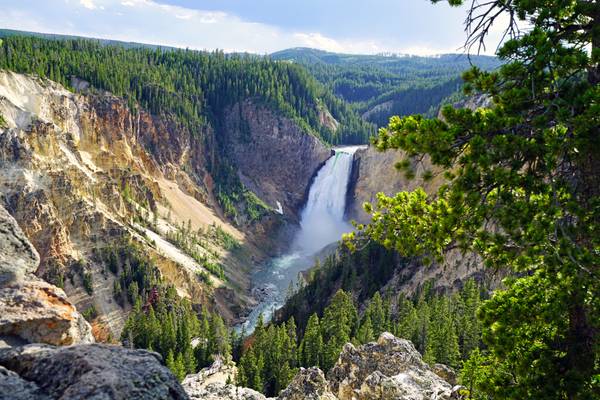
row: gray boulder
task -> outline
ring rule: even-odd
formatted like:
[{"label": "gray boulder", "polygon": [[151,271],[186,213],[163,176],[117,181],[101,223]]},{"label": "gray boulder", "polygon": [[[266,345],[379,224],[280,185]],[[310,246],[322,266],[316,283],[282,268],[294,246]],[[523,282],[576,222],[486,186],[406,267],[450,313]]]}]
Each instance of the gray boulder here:
[{"label": "gray boulder", "polygon": [[24,380],[15,373],[1,366],[0,367],[0,400],[51,400],[47,396],[42,393],[38,386],[33,383]]},{"label": "gray boulder", "polygon": [[457,375],[455,370],[448,366],[444,364],[436,363],[431,367],[433,372],[435,373],[446,381],[451,385],[457,385]]},{"label": "gray boulder", "polygon": [[203,386],[202,387],[192,388],[188,385],[184,384],[186,392],[189,394],[192,400],[267,400],[267,398],[262,394],[252,389],[243,387],[236,386],[232,384],[228,384],[221,382],[214,382]]},{"label": "gray boulder", "polygon": [[229,383],[237,374],[237,368],[233,362],[227,362],[222,357],[218,357],[211,366],[203,369],[197,373],[186,376],[182,383],[184,389],[191,399],[204,400],[267,400],[264,395],[250,388],[239,387]]},{"label": "gray boulder", "polygon": [[[143,350],[132,350],[117,346],[93,344],[64,347],[57,347],[46,345],[32,345],[0,350],[0,365],[16,373],[23,381],[28,381],[31,385],[23,384],[24,389],[47,396],[38,398],[81,400],[87,399],[100,400],[113,400],[188,399],[187,395],[175,377],[161,362],[161,357],[156,353]],[[10,374],[11,379],[8,383],[0,382],[0,393],[4,393],[12,387],[19,384],[14,375]]]}]

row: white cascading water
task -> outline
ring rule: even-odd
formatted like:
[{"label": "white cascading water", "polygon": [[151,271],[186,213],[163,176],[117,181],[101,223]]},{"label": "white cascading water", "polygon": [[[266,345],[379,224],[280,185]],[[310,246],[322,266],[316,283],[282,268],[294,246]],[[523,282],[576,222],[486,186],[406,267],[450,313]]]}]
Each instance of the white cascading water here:
[{"label": "white cascading water", "polygon": [[310,188],[307,202],[301,214],[300,228],[293,241],[290,251],[286,254],[271,260],[265,268],[255,274],[253,278],[255,290],[257,290],[261,301],[252,311],[243,327],[248,333],[253,330],[259,315],[262,314],[265,321],[269,320],[275,310],[283,305],[287,289],[296,282],[299,273],[311,267],[314,263],[314,255],[326,246],[341,239],[342,234],[351,231],[352,227],[344,218],[347,189],[352,170],[353,154],[361,146],[348,146],[334,149],[335,153],[318,172]]},{"label": "white cascading water", "polygon": [[319,171],[310,189],[308,199],[301,216],[300,228],[292,248],[306,255],[312,255],[330,243],[340,240],[342,234],[350,231],[352,227],[344,218],[348,182],[352,169],[353,153],[337,149],[334,154]]}]

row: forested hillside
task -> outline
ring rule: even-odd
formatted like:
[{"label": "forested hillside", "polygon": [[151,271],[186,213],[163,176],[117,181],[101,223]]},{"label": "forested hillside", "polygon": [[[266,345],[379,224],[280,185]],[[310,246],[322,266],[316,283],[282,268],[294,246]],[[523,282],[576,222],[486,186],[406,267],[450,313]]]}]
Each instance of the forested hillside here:
[{"label": "forested hillside", "polygon": [[[0,67],[24,73],[34,73],[70,87],[72,76],[88,81],[95,87],[129,99],[133,108],[138,103],[154,114],[173,113],[181,124],[196,131],[209,121],[218,126],[218,116],[227,106],[245,98],[256,97],[301,123],[308,131],[333,144],[348,143],[365,143],[374,129],[364,122],[346,105],[316,81],[302,68],[292,64],[275,62],[266,58],[250,55],[226,55],[218,50],[212,53],[175,49],[168,49],[140,47],[130,48],[114,45],[104,45],[100,41],[80,39],[48,40],[30,36],[6,36],[0,49]],[[326,108],[340,124],[336,130],[321,123],[319,115]]]},{"label": "forested hillside", "polygon": [[351,103],[363,117],[379,126],[385,126],[392,115],[408,115],[418,113],[434,114],[439,108],[440,103],[448,97],[459,92],[462,85],[460,74],[474,64],[485,70],[496,69],[501,63],[494,57],[451,54],[429,57],[394,55],[356,55],[332,53],[308,48],[295,48],[274,53],[270,56],[277,60],[288,60],[306,66],[311,73],[340,97]]}]

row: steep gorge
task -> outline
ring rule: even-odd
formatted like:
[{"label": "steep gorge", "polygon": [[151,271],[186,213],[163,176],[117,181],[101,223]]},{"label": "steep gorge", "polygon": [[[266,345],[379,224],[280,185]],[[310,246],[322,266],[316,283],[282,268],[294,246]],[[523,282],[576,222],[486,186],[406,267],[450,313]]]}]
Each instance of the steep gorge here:
[{"label": "steep gorge", "polygon": [[[133,243],[151,256],[165,278],[176,286],[181,296],[217,309],[229,320],[239,317],[254,300],[249,295],[249,274],[255,263],[266,257],[265,251],[276,247],[272,236],[281,226],[295,221],[312,174],[329,154],[324,145],[291,120],[250,99],[242,103],[248,137],[241,137],[239,113],[228,113],[224,120],[226,140],[240,177],[269,211],[258,221],[228,219],[218,203],[213,176],[206,167],[219,156],[214,130],[208,126],[203,131],[191,134],[167,116],[155,116],[139,108],[133,113],[125,101],[106,92],[88,91],[73,93],[50,81],[0,70],[0,114],[6,120],[0,138],[0,189],[3,202],[40,253],[41,262],[36,274],[62,287],[79,310],[95,310],[94,327],[98,336],[117,338],[127,313],[113,298],[113,286],[119,276],[108,272],[104,250]],[[198,240],[189,245],[176,242],[177,233],[184,232]],[[273,150],[262,168],[257,168],[268,148]],[[79,81],[72,86],[85,87],[87,83]],[[282,204],[283,216],[275,210]],[[222,274],[214,271],[215,266],[224,270]]]}]

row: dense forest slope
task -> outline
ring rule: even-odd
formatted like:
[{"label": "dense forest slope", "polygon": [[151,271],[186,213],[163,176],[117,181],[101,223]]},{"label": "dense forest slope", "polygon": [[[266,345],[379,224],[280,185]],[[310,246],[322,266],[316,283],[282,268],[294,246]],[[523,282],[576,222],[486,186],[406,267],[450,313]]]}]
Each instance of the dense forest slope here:
[{"label": "dense forest slope", "polygon": [[460,74],[474,64],[485,70],[494,69],[501,64],[495,57],[481,56],[467,56],[463,54],[450,54],[428,57],[401,55],[363,55],[341,54],[306,48],[294,48],[271,54],[272,59],[293,61],[304,66],[321,82],[331,89],[336,95],[353,104],[365,119],[379,126],[385,126],[392,115],[408,115],[418,113],[436,114],[440,104],[450,96],[455,99],[459,97],[459,90],[462,85]]}]

